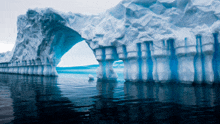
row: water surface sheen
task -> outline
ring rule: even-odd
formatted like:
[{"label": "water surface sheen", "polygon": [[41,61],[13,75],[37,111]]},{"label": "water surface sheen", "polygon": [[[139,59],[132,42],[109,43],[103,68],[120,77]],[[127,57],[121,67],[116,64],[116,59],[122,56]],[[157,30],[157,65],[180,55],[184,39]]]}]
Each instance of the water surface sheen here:
[{"label": "water surface sheen", "polygon": [[123,74],[118,74],[119,78],[118,81],[88,81],[88,73],[59,73],[59,77],[48,77],[32,76],[16,75],[0,74],[0,123],[29,123],[41,123],[39,124],[48,123],[99,123],[103,124],[112,123],[178,123],[182,124],[191,123],[220,123],[220,89],[219,85],[209,86],[210,85],[198,86],[175,84],[144,83],[140,82],[132,83],[132,82],[123,82]]}]

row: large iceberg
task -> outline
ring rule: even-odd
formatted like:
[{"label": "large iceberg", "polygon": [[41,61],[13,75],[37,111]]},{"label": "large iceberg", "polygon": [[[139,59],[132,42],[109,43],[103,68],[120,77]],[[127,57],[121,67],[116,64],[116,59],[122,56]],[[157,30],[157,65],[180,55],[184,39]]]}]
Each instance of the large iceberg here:
[{"label": "large iceberg", "polygon": [[117,75],[114,71],[112,66],[114,61],[119,60],[123,60],[124,64],[124,79],[127,81],[153,81],[160,82],[179,81],[183,83],[190,83],[194,82],[199,83],[205,82],[211,84],[220,80],[219,47],[220,38],[219,34],[220,28],[220,0],[127,0],[123,0],[116,6],[98,15],[87,15],[59,12],[52,9],[40,9],[30,10],[24,15],[19,16],[17,21],[18,31],[16,44],[10,55],[10,59],[3,59],[1,66],[7,66],[0,68],[0,71],[10,73],[30,74],[41,75],[57,75],[55,68],[64,54],[75,44],[83,40],[87,43],[94,52],[100,66],[97,71],[99,79],[116,79]]}]

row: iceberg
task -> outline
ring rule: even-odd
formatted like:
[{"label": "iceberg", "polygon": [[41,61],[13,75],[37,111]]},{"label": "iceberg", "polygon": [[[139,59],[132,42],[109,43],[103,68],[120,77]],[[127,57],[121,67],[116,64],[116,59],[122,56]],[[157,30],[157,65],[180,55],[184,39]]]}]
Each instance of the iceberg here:
[{"label": "iceberg", "polygon": [[26,14],[19,16],[17,23],[18,29],[16,43],[12,51],[6,56],[0,54],[0,72],[5,73],[9,73],[50,76],[57,76],[56,68],[62,56],[75,44],[84,40],[93,51],[100,66],[97,71],[97,78],[104,80],[113,80],[117,78],[117,74],[114,72],[113,65],[114,61],[122,60],[124,63],[124,79],[127,81],[143,81],[145,82],[152,81],[164,83],[172,81],[189,84],[196,83],[200,84],[204,82],[210,84],[220,81],[219,45],[220,39],[220,0],[127,0],[123,0],[116,6],[98,15],[87,15],[59,12],[51,8],[28,10]]}]

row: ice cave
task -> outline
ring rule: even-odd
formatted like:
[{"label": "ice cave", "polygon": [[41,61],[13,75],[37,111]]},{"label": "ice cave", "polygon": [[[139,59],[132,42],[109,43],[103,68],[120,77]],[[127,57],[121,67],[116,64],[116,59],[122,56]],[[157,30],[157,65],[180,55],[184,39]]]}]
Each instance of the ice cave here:
[{"label": "ice cave", "polygon": [[214,0],[203,2],[198,2],[198,0],[123,0],[116,6],[98,15],[86,15],[60,12],[50,8],[29,10],[27,11],[26,15],[19,15],[17,22],[17,36],[16,43],[12,51],[7,53],[2,53],[0,57],[0,73],[11,73],[32,75],[57,76],[56,67],[62,57],[72,46],[81,41],[85,40],[94,53],[100,66],[97,72],[97,78],[104,80],[113,80],[117,79],[117,75],[112,68],[113,62],[117,60],[123,60],[124,64],[124,80],[133,82],[140,81],[148,82],[151,81],[164,83],[173,81],[188,84],[196,83],[200,84],[203,83],[212,84],[220,81],[220,53],[219,49],[220,37],[220,0]]}]

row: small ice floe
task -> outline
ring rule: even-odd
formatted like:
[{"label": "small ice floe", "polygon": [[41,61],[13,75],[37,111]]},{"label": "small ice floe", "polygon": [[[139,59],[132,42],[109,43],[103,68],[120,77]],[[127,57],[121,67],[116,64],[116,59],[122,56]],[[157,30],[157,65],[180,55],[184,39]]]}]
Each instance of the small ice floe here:
[{"label": "small ice floe", "polygon": [[94,80],[94,76],[90,74],[87,76],[89,77],[89,81],[90,81]]}]

